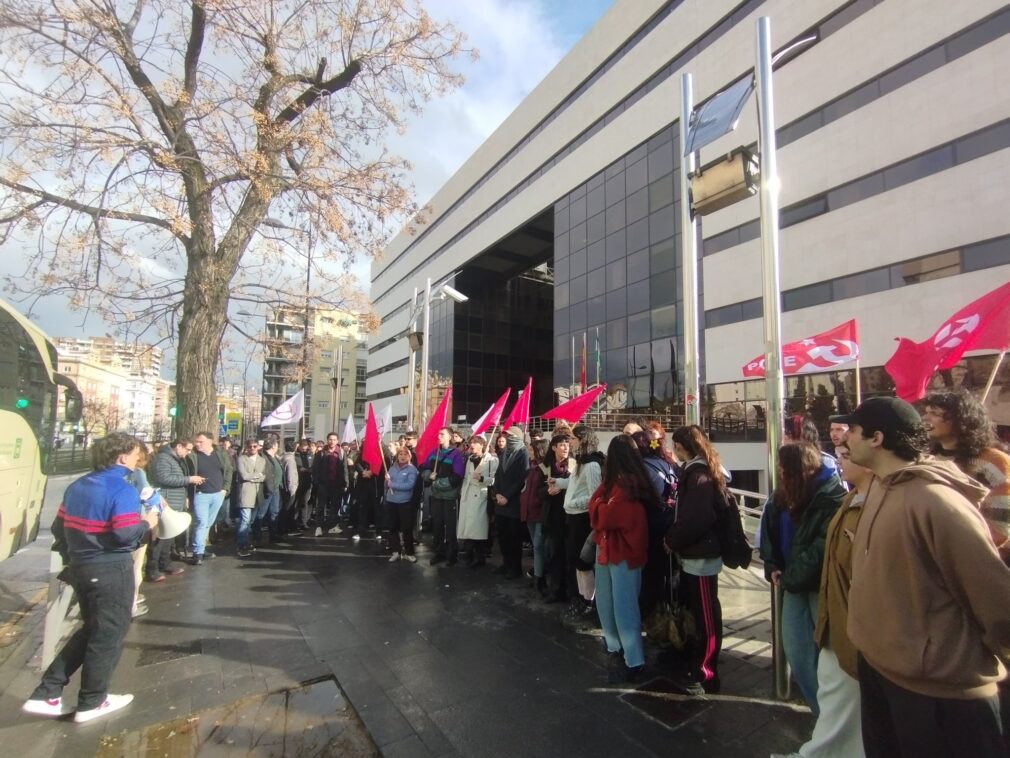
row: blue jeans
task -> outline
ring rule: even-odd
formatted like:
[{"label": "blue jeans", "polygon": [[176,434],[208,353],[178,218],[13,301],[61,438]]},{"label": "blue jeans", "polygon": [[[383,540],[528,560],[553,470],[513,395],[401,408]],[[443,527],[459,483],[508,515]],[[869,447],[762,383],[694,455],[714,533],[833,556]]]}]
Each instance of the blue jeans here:
[{"label": "blue jeans", "polygon": [[535,577],[540,578],[544,577],[545,571],[545,567],[550,557],[548,551],[549,546],[546,541],[546,537],[542,523],[538,522],[529,522],[527,525],[530,533],[533,550],[533,573]]},{"label": "blue jeans", "polygon": [[254,513],[256,509],[243,507],[238,509],[238,523],[236,533],[236,545],[238,549],[248,548],[250,545],[250,532]]},{"label": "blue jeans", "polygon": [[225,494],[223,490],[216,493],[195,493],[193,500],[193,522],[192,551],[194,556],[202,556],[205,551],[206,541],[210,526],[214,524],[223,503]]},{"label": "blue jeans", "polygon": [[595,564],[596,592],[596,605],[608,651],[612,653],[623,649],[625,664],[630,668],[644,664],[644,655],[641,634],[641,619],[638,601],[641,584],[641,568],[629,569],[626,561],[615,564]]},{"label": "blue jeans", "polygon": [[781,621],[783,648],[793,676],[804,699],[809,706],[815,718],[820,714],[817,702],[817,674],[818,650],[813,636],[818,610],[818,592],[805,592],[795,593],[783,590],[782,615]]},{"label": "blue jeans", "polygon": [[264,497],[256,511],[252,527],[255,539],[258,540],[261,538],[262,527],[265,521],[267,525],[269,537],[273,539],[277,537],[276,530],[277,518],[280,507],[280,490],[278,489],[268,496]]}]

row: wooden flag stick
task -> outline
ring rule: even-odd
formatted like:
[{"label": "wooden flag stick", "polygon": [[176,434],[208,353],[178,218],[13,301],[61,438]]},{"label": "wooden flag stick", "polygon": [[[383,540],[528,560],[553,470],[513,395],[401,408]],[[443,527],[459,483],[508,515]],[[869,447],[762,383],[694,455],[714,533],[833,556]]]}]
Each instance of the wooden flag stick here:
[{"label": "wooden flag stick", "polygon": [[1007,350],[1004,350],[999,353],[999,356],[993,367],[982,395],[980,401],[984,404],[995,380],[997,372],[1003,360]]}]

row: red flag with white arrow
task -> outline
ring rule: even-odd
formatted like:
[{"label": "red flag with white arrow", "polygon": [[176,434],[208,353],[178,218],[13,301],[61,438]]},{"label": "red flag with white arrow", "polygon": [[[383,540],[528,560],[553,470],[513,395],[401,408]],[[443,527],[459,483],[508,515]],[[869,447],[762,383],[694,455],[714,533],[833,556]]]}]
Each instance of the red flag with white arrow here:
[{"label": "red flag with white arrow", "polygon": [[562,419],[571,424],[578,423],[596,400],[606,389],[606,385],[600,385],[558,406],[542,415],[542,419]]},{"label": "red flag with white arrow", "polygon": [[[856,321],[853,319],[827,331],[783,346],[782,351],[783,375],[827,372],[859,358],[858,331]],[[745,378],[757,378],[765,376],[764,356],[759,356],[743,366],[742,371]]]}]

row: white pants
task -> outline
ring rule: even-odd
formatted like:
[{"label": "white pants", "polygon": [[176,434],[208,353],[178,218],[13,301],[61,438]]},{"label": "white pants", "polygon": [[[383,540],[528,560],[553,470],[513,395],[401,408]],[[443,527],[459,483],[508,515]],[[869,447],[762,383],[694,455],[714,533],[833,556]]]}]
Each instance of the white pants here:
[{"label": "white pants", "polygon": [[828,645],[820,650],[817,668],[818,691],[817,696],[820,712],[810,740],[803,744],[797,753],[805,758],[864,758],[861,729],[859,682],[840,668],[837,657]]}]

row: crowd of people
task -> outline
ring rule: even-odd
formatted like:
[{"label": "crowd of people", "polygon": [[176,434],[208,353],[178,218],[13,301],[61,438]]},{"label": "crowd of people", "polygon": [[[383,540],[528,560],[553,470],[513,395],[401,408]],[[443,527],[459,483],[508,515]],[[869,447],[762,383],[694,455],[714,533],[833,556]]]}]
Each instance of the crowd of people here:
[{"label": "crowd of people", "polygon": [[[234,530],[236,556],[248,558],[264,543],[342,535],[384,543],[389,562],[418,562],[416,528],[431,532],[427,563],[485,570],[496,546],[501,561],[495,570],[506,582],[526,579],[545,604],[566,603],[566,617],[599,623],[609,659],[610,683],[636,682],[644,671],[643,622],[670,596],[691,621],[682,651],[668,659],[675,688],[689,697],[718,692],[723,627],[718,585],[726,554],[725,513],[738,517],[719,453],[698,425],[666,431],[658,422],[630,423],[601,450],[597,433],[584,423],[529,435],[521,424],[485,437],[443,427],[436,448],[419,460],[415,433],[389,443],[378,471],[333,433],[318,441],[247,440],[240,452],[207,434],[171,441],[150,454],[139,441],[114,434],[97,446],[95,471],[70,487],[54,528],[75,585],[96,622],[86,635],[106,635],[109,648],[124,635],[123,613],[104,626],[91,575],[131,558],[136,569],[127,604],[129,617],[146,614],[140,580],[156,584],[208,560]],[[995,439],[983,407],[968,392],[930,394],[919,409],[895,398],[871,398],[847,415],[832,417],[828,445],[810,420],[791,425],[778,455],[777,485],[763,510],[758,546],[766,578],[782,592],[781,628],[784,650],[799,691],[817,719],[812,737],[793,756],[1003,755],[1007,708],[1002,661],[1010,658],[1010,458]],[[51,667],[25,709],[40,714],[62,713],[61,687],[82,662],[91,683],[78,702],[78,716],[122,705],[102,690],[119,652],[89,667],[90,642],[73,638]],[[192,528],[176,540],[157,540],[148,528],[165,507],[192,513]],[[97,481],[116,491],[117,511],[97,517]],[[533,558],[524,572],[524,551]]]}]

